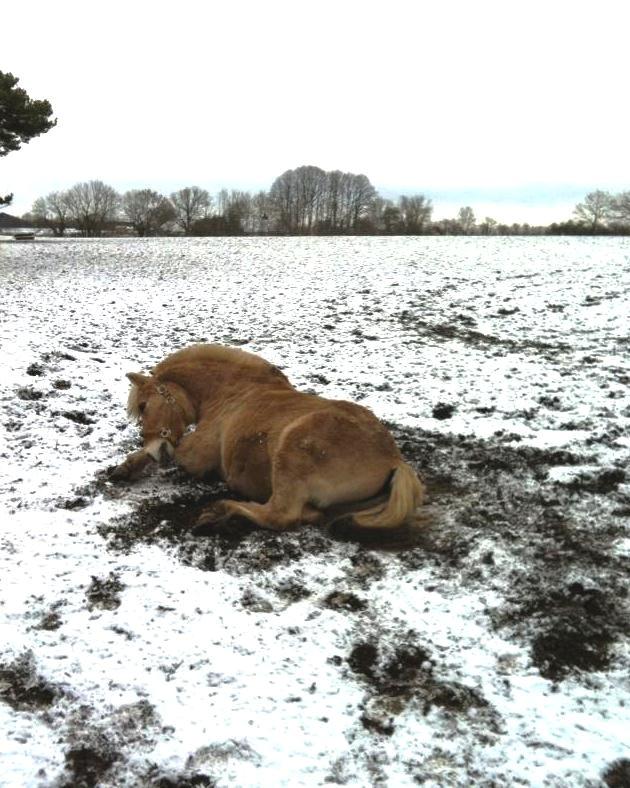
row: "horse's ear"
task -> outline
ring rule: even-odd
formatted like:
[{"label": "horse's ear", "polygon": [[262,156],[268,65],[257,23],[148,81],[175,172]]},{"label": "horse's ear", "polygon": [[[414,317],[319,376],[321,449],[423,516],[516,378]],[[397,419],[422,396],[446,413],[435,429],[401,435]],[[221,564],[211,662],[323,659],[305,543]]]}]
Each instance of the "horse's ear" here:
[{"label": "horse's ear", "polygon": [[151,379],[151,378],[140,373],[130,372],[126,373],[126,377],[130,380],[133,385],[140,387]]}]

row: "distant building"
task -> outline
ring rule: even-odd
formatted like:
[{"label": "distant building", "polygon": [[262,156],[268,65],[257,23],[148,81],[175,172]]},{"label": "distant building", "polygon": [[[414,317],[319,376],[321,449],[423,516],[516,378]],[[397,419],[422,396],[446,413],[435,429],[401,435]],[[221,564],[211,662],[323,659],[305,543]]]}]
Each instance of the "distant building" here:
[{"label": "distant building", "polygon": [[25,234],[33,234],[38,230],[30,223],[26,222],[19,218],[6,213],[0,212],[0,235],[13,236]]}]

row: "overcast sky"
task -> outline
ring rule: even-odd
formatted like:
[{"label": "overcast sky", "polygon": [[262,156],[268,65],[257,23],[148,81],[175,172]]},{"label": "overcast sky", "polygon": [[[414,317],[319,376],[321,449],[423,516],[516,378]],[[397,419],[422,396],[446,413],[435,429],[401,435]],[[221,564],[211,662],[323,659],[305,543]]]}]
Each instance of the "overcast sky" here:
[{"label": "overcast sky", "polygon": [[0,193],[15,192],[12,214],[28,211],[34,199],[82,180],[101,179],[120,190],[150,187],[166,193],[193,183],[215,192],[222,188],[267,189],[281,172],[305,164],[366,174],[384,196],[421,192],[433,198],[436,218],[453,215],[462,204],[472,205],[479,219],[488,214],[501,221],[545,222],[569,218],[574,204],[591,189],[630,190],[629,152],[630,120],[628,48],[630,1],[438,0],[431,2],[396,0],[222,0],[74,2],[70,0],[5,2],[0,13],[0,70],[12,72],[32,97],[49,99],[59,125],[0,161]]}]

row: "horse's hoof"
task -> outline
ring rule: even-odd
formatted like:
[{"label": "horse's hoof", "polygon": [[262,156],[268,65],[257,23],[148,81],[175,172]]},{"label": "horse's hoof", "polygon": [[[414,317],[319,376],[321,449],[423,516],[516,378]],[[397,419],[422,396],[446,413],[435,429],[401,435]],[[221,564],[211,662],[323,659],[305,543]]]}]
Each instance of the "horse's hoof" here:
[{"label": "horse's hoof", "polygon": [[109,479],[113,481],[119,481],[128,480],[131,475],[128,468],[123,464],[109,467],[106,472]]},{"label": "horse's hoof", "polygon": [[226,520],[226,511],[223,502],[219,501],[204,508],[196,521],[193,533],[195,533],[197,528],[206,527],[220,524],[222,522]]},{"label": "horse's hoof", "polygon": [[197,519],[196,525],[207,525],[210,523],[219,523],[225,516],[225,509],[218,503],[211,504],[201,511],[201,513]]}]

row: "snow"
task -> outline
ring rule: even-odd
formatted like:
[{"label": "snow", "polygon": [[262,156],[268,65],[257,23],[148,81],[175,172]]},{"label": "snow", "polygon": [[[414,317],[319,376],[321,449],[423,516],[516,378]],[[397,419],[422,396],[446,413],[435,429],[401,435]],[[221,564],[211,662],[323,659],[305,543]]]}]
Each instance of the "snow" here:
[{"label": "snow", "polygon": [[[92,785],[181,785],[202,775],[220,786],[411,785],[598,785],[609,763],[627,757],[630,696],[628,639],[619,636],[605,670],[573,670],[560,680],[547,679],[532,660],[527,633],[492,625],[493,615],[510,609],[512,575],[525,559],[491,531],[478,533],[464,564],[447,565],[434,553],[407,565],[393,552],[364,549],[345,541],[257,572],[240,571],[236,553],[213,572],[185,562],[166,540],[114,551],[102,528],[132,517],[147,500],[177,494],[177,480],[164,471],[131,487],[108,482],[102,473],[135,445],[138,430],[126,420],[127,371],[146,371],[169,352],[192,342],[215,341],[242,346],[281,366],[298,387],[358,401],[400,427],[521,448],[569,451],[574,459],[546,469],[545,483],[561,491],[604,470],[628,465],[630,416],[628,322],[630,310],[630,244],[626,239],[378,238],[126,239],[50,241],[0,245],[0,266],[4,283],[0,340],[2,417],[0,496],[0,786],[60,786],[79,779],[70,752],[80,746],[113,760],[95,769]],[[422,688],[401,700],[350,664],[351,649],[378,636],[380,665],[412,631],[429,655],[417,674]],[[9,667],[28,663],[26,684],[45,683],[56,690],[52,703],[8,703]],[[455,510],[435,499],[430,506],[446,545],[460,527]],[[608,493],[597,494],[597,507],[607,518],[629,498],[625,478]],[[93,578],[119,583],[112,606],[89,603]],[[323,600],[339,589],[356,594],[367,605],[356,612],[332,608]],[[615,516],[614,560],[628,556],[628,515]],[[575,494],[574,514],[580,523],[592,517],[594,493]],[[431,699],[440,687],[467,694],[456,710]],[[493,564],[474,587],[467,577],[490,551]],[[283,583],[297,583],[309,593],[298,599],[279,592]],[[41,622],[53,610],[60,625],[42,629]],[[579,568],[567,566],[567,582],[579,582]],[[449,417],[437,418],[439,404],[453,406]],[[253,533],[247,545],[262,545],[264,535]],[[600,587],[586,576],[585,590]]]}]

